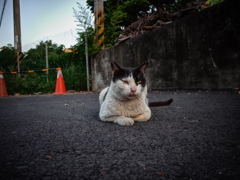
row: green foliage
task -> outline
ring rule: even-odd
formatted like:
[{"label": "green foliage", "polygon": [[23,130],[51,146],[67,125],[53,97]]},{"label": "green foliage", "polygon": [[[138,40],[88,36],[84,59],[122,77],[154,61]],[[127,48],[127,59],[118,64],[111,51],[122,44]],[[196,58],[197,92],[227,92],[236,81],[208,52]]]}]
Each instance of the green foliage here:
[{"label": "green foliage", "polygon": [[[137,18],[141,16],[143,14],[147,14],[155,12],[161,9],[168,11],[173,13],[174,12],[178,11],[184,8],[186,8],[186,4],[192,1],[193,0],[105,0],[104,3],[105,16],[109,13],[105,10],[107,9],[109,5],[116,10],[121,10],[121,13],[128,15],[122,19],[123,21],[120,26],[126,27],[137,20]],[[92,10],[90,11],[94,12],[94,0],[87,0],[87,6]]]},{"label": "green foliage", "polygon": [[143,14],[148,14],[147,11],[149,10],[150,2],[147,0],[129,0],[125,2],[119,7],[122,11],[122,13],[126,13],[127,15],[124,19],[124,23],[125,27],[136,21],[137,21],[138,17],[139,17]]},{"label": "green foliage", "polygon": [[105,11],[104,24],[105,28],[104,35],[105,35],[105,39],[104,41],[105,47],[109,47],[113,46],[116,42],[116,38],[121,34],[121,25],[123,21],[123,20],[127,18],[127,14],[122,12],[122,11],[119,5],[117,4],[116,3],[114,7],[110,1],[108,1],[106,2]]},{"label": "green foliage", "polygon": [[[178,11],[184,8],[186,8],[186,4],[193,0],[105,0],[104,3],[104,34],[105,36],[104,41],[105,47],[110,47],[116,44],[116,40],[119,35],[120,35],[122,30],[131,24],[136,21],[143,15],[150,14],[160,10],[165,10],[173,13],[174,12]],[[94,12],[94,0],[87,0],[87,5],[92,12]]]},{"label": "green foliage", "polygon": [[86,72],[86,67],[81,65],[74,66],[74,65],[63,69],[62,71],[64,76],[65,84],[67,88],[67,89],[76,90],[87,90]]},{"label": "green foliage", "polygon": [[56,72],[54,71],[50,71],[49,74],[48,79],[49,77],[49,81],[47,84],[46,77],[46,73],[39,73],[23,74],[19,77],[15,74],[4,74],[4,77],[7,89],[9,95],[12,95],[16,93],[25,94],[32,94],[37,92],[50,93],[54,92],[56,76]]},{"label": "green foliage", "polygon": [[[35,73],[23,74],[19,77],[15,74],[4,74],[4,76],[7,88],[8,94],[11,95],[15,93],[26,94],[32,94],[38,92],[49,93],[53,93],[55,89],[57,71],[49,71],[48,77],[48,81],[47,83],[46,77],[47,77],[45,72]],[[76,65],[72,65],[62,69],[62,71],[64,78],[65,83],[67,90],[74,90],[78,91],[82,90],[86,90],[86,70],[85,66],[80,65],[74,66]]]},{"label": "green foliage", "polygon": [[15,62],[17,59],[14,52],[14,46],[13,48],[11,44],[6,45],[8,46],[4,46],[0,48],[0,71],[11,71],[15,68],[14,67]]},{"label": "green foliage", "polygon": [[48,48],[48,53],[49,67],[51,68],[60,67],[64,67],[60,65],[67,63],[66,62],[62,62],[64,58],[63,57],[68,55],[65,53],[64,52],[64,45],[62,45],[58,46],[58,45],[54,43],[53,44],[51,40],[45,42],[41,41],[36,47],[31,49],[26,53],[25,52],[25,57],[22,64],[21,65],[21,70],[31,70],[42,69],[46,68],[46,44]]},{"label": "green foliage", "polygon": [[[48,46],[48,54],[49,68],[61,67],[63,74],[65,83],[67,90],[71,90],[70,89],[78,91],[82,90],[86,90],[86,69],[84,49],[81,47],[84,47],[84,41],[80,36],[80,44],[73,46],[72,49],[73,52],[67,53],[64,52],[64,46],[60,45],[54,44],[50,41],[45,42],[41,41],[36,47],[31,49],[25,53],[25,57],[20,65],[21,67],[21,71],[46,69],[46,43]],[[7,88],[8,94],[11,95],[15,93],[28,94],[32,94],[37,92],[50,93],[54,92],[55,90],[57,71],[48,71],[48,83],[47,80],[46,72],[23,74],[21,74],[19,78],[17,74],[4,74],[4,76]],[[5,72],[13,69],[15,62],[15,58],[10,63],[6,65],[3,63],[1,63],[0,68]],[[14,57],[13,49],[9,44],[8,48],[2,47],[5,53],[0,52],[4,60],[8,57],[9,52],[12,52],[12,56]],[[12,67],[7,69],[6,67]]]}]

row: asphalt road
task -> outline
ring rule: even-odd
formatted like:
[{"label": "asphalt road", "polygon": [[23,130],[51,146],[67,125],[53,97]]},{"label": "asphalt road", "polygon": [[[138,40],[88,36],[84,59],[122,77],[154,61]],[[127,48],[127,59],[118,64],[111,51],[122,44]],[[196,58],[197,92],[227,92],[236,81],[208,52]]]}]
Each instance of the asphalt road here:
[{"label": "asphalt road", "polygon": [[149,92],[149,101],[175,99],[171,106],[152,108],[152,118],[146,123],[136,123],[129,128],[112,123],[101,122],[98,116],[99,108],[98,93],[86,94],[52,95],[42,95],[0,98],[0,179],[27,179],[31,180],[40,179],[46,180],[51,179],[105,179],[109,180],[118,179],[178,179],[194,180],[199,179],[223,179],[236,180],[240,179],[240,95],[233,91],[165,91],[161,92]]}]

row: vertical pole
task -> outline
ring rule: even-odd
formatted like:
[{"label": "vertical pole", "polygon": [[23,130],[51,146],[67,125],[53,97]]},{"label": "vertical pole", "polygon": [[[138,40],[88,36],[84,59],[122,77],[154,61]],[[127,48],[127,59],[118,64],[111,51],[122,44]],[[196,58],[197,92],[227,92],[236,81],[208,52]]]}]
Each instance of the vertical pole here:
[{"label": "vertical pole", "polygon": [[97,40],[97,44],[102,48],[100,49],[104,49],[104,11],[103,0],[94,0],[94,8],[95,24],[95,28]]},{"label": "vertical pole", "polygon": [[[47,42],[46,40],[45,47],[46,61],[46,69],[48,69],[48,49]],[[48,84],[48,71],[46,71],[46,78]]]},{"label": "vertical pole", "polygon": [[[13,9],[14,25],[14,29],[15,51],[17,54],[18,71],[19,72],[20,72],[20,65],[19,58],[19,54],[22,50],[21,43],[21,32],[20,15],[20,7],[19,0],[13,0]],[[19,77],[21,75],[18,73]]]},{"label": "vertical pole", "polygon": [[87,34],[85,36],[85,48],[86,62],[86,66],[87,80],[87,91],[89,91],[89,70],[88,66],[89,68],[88,59],[88,47]]},{"label": "vertical pole", "polygon": [[18,70],[18,77],[20,77],[20,68],[19,55],[19,51],[17,51],[17,56]]}]

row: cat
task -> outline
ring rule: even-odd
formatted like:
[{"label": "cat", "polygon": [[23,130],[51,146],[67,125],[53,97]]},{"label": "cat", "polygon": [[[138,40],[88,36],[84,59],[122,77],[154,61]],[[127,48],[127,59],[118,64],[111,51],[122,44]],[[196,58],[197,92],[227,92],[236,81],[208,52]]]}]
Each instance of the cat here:
[{"label": "cat", "polygon": [[158,106],[169,105],[174,100],[170,99],[168,101],[148,103],[148,99],[146,98],[147,94],[147,88],[145,76],[147,65],[148,67],[148,62],[144,62],[143,64],[136,68],[123,68],[119,66],[116,62],[111,62],[112,74],[112,79],[109,87],[106,88],[101,91],[99,97],[100,105],[101,105],[99,114],[101,121],[113,122],[125,126],[130,126],[134,124],[134,121],[143,122],[148,121],[151,116],[151,111],[149,107],[154,106]]}]

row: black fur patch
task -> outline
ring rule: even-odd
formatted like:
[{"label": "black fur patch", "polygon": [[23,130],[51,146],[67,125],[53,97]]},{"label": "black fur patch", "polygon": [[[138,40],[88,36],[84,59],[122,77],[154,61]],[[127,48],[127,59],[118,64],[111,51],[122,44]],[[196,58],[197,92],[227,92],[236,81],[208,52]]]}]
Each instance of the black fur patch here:
[{"label": "black fur patch", "polygon": [[131,70],[125,69],[126,68],[121,68],[120,70],[115,73],[114,74],[112,79],[114,83],[115,82],[118,80],[119,80],[129,77],[131,74]]},{"label": "black fur patch", "polygon": [[[132,74],[136,84],[137,85],[141,84],[140,85],[143,87],[145,87],[146,83],[146,80],[144,76],[145,70],[147,66],[147,63],[142,64],[142,65],[137,68],[129,68],[131,67],[122,68],[118,65],[117,64],[116,62],[112,62],[111,64],[112,68],[113,78],[112,77],[113,82],[116,82],[117,80],[121,80],[130,76]],[[138,83],[139,82],[140,82],[139,84]]]},{"label": "black fur patch", "polygon": [[139,85],[136,83],[141,82],[140,85],[143,87],[145,87],[146,83],[146,80],[143,73],[137,69],[134,69],[133,72],[133,77],[135,81],[136,84]]}]

